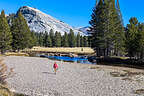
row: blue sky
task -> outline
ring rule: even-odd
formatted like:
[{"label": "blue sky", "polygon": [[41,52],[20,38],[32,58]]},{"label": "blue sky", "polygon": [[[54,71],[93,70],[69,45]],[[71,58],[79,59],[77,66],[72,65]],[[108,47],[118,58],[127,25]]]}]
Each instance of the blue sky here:
[{"label": "blue sky", "polygon": [[[92,12],[92,8],[94,7],[95,3],[96,0],[0,0],[0,12],[3,8],[4,9],[6,14],[12,13],[16,13],[16,11],[20,8],[18,7],[24,6],[28,6],[36,8],[60,20],[65,22],[74,27],[88,26],[89,25],[88,23],[91,17],[90,16]],[[122,13],[124,22],[125,26],[126,25],[131,17],[137,17],[140,22],[144,22],[144,0],[119,0]]]}]

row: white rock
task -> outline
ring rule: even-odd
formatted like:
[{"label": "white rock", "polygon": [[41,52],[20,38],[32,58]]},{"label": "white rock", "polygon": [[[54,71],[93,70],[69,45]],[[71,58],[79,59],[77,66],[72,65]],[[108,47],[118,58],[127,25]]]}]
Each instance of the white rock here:
[{"label": "white rock", "polygon": [[38,32],[43,32],[47,31],[48,33],[52,28],[54,31],[54,32],[58,31],[59,33],[60,31],[63,36],[65,31],[66,32],[69,33],[70,29],[72,29],[76,35],[79,31],[81,35],[85,35],[85,34],[77,29],[76,29],[65,23],[59,20],[58,20],[51,16],[44,13],[37,9],[26,6],[24,6],[22,7],[18,10],[18,12],[20,11],[23,15],[25,19],[26,19],[31,31],[37,32],[40,33]]}]

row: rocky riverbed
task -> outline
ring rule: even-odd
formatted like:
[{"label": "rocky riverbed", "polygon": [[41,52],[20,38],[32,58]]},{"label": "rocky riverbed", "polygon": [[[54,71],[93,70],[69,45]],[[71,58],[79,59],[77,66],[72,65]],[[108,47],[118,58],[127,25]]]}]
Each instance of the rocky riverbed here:
[{"label": "rocky riverbed", "polygon": [[56,61],[59,67],[57,74],[55,75],[52,68],[55,61],[50,60],[45,58],[30,57],[12,56],[8,56],[6,57],[2,57],[4,58],[4,62],[11,68],[12,66],[14,69],[15,75],[11,78],[7,79],[10,88],[16,92],[21,93],[23,93],[30,96],[143,96],[144,94],[144,71],[142,70],[135,69],[129,68],[117,67],[98,65],[90,65],[74,63],[66,62]]}]

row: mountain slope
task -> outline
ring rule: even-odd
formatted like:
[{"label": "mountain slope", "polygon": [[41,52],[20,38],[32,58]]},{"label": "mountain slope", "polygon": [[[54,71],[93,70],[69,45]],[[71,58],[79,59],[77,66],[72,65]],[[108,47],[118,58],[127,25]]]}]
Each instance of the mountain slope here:
[{"label": "mountain slope", "polygon": [[51,28],[52,30],[53,28],[54,32],[56,31],[61,32],[62,36],[64,33],[64,32],[68,32],[69,34],[69,30],[72,29],[73,29],[73,30],[75,33],[76,35],[79,31],[81,35],[84,35],[84,33],[76,29],[75,29],[67,24],[61,21],[56,19],[51,16],[44,13],[37,9],[26,6],[21,7],[18,11],[19,12],[21,12],[26,20],[27,20],[29,26],[31,31],[38,32],[45,32],[45,31],[49,32]]},{"label": "mountain slope", "polygon": [[89,26],[85,26],[87,27],[81,27],[77,28],[77,29],[86,35],[90,35],[89,34],[90,29]]}]

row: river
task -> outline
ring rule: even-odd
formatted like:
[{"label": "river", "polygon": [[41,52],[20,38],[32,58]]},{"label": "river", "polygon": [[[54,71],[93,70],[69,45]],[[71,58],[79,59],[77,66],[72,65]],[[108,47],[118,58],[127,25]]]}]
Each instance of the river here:
[{"label": "river", "polygon": [[40,57],[44,57],[49,59],[62,61],[67,62],[75,62],[85,64],[95,64],[93,63],[88,61],[87,57],[85,56],[74,57],[60,56],[52,56],[44,55],[40,55]]}]

